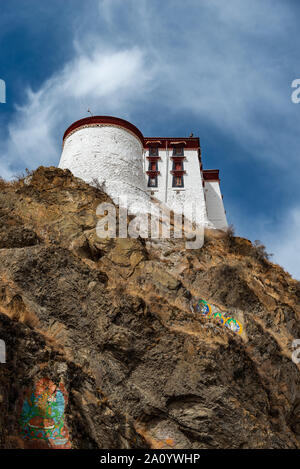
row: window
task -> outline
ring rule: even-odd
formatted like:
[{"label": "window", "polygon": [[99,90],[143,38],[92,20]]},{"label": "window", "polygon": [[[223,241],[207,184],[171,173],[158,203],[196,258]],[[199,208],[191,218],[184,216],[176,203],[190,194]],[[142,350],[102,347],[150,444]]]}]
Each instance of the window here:
[{"label": "window", "polygon": [[[184,166],[184,156],[176,154],[176,157],[174,154],[172,158],[173,160],[173,167],[171,172],[173,175],[173,181],[172,186],[175,188],[183,188],[184,186],[184,173],[185,175]],[[183,147],[180,147],[180,152],[184,153],[183,152]],[[175,148],[177,149],[178,147],[173,147],[175,152]]]},{"label": "window", "polygon": [[177,145],[173,147],[173,156],[184,156],[184,147],[179,145]]},{"label": "window", "polygon": [[173,187],[184,187],[184,184],[183,175],[173,175]]},{"label": "window", "polygon": [[173,161],[173,171],[183,171],[184,167],[183,169],[183,161],[181,160],[179,161]]},{"label": "window", "polygon": [[157,171],[158,169],[158,165],[157,161],[149,161],[149,171]]},{"label": "window", "polygon": [[158,146],[150,146],[149,149],[149,156],[159,156]]},{"label": "window", "polygon": [[158,187],[158,176],[160,173],[158,170],[158,162],[159,158],[158,153],[158,147],[156,146],[150,146],[149,149],[149,156],[147,157],[149,161],[148,167],[148,171],[145,172],[148,176],[148,187]]},{"label": "window", "polygon": [[148,187],[157,187],[157,176],[149,176],[148,179]]}]

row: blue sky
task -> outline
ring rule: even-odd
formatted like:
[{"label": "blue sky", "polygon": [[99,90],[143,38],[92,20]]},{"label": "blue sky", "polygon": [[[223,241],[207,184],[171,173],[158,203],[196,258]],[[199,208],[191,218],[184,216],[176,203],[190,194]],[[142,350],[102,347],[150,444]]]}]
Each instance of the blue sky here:
[{"label": "blue sky", "polygon": [[236,234],[253,240],[260,239],[274,255],[273,259],[300,280],[300,249],[299,245],[300,217],[300,134],[300,106],[291,102],[291,82],[300,76],[300,51],[298,45],[300,2],[289,0],[163,0],[53,0],[46,2],[39,0],[11,0],[2,5],[0,20],[0,78],[7,82],[7,104],[0,104],[0,175],[7,177],[41,165],[57,165],[60,157],[62,134],[69,124],[86,115],[89,107],[94,114],[114,115],[130,120],[147,136],[188,136],[191,131],[200,136],[205,168],[219,168],[225,205],[229,221],[235,226]]}]

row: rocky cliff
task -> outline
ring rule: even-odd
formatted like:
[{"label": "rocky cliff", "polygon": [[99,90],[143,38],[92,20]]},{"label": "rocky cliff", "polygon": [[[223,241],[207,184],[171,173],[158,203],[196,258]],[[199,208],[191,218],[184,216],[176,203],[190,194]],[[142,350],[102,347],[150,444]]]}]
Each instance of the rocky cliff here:
[{"label": "rocky cliff", "polygon": [[[280,267],[268,261],[260,250],[247,240],[227,234],[207,233],[204,246],[197,250],[184,250],[184,240],[98,239],[95,229],[98,218],[95,212],[98,204],[109,199],[105,193],[73,177],[69,171],[41,167],[31,175],[13,183],[0,182],[0,338],[6,343],[6,364],[0,364],[0,447],[5,448],[55,447],[95,448],[300,448],[300,370],[291,358],[293,340],[300,338],[300,285]],[[244,330],[239,335],[213,321],[204,320],[198,312],[190,310],[191,301],[204,298],[214,310],[236,318]]]}]

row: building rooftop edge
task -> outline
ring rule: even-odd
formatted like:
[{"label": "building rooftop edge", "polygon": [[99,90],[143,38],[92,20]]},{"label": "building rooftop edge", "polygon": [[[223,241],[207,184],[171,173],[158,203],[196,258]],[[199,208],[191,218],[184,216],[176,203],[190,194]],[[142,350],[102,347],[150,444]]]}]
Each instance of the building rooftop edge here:
[{"label": "building rooftop edge", "polygon": [[203,179],[206,181],[219,181],[219,169],[203,169]]},{"label": "building rooftop edge", "polygon": [[161,141],[158,145],[164,147],[166,142],[167,142],[169,143],[167,144],[172,146],[172,143],[177,142],[179,143],[184,142],[186,143],[187,147],[192,148],[200,148],[200,141],[199,137],[144,137],[144,147],[148,147],[150,145],[146,145],[152,141],[154,142],[152,143],[157,143]]},{"label": "building rooftop edge", "polygon": [[72,133],[77,129],[79,130],[82,127],[91,125],[104,124],[109,124],[117,126],[122,127],[134,133],[139,139],[144,146],[144,137],[138,128],[129,122],[123,119],[111,116],[93,116],[78,120],[73,123],[69,126],[65,132],[63,137],[63,141],[66,139],[68,135]]},{"label": "building rooftop edge", "polygon": [[128,121],[123,119],[112,116],[91,116],[76,121],[69,126],[65,132],[63,136],[63,143],[67,137],[75,131],[80,129],[86,126],[91,126],[99,124],[109,124],[117,126],[122,127],[134,133],[139,139],[144,147],[146,147],[148,142],[158,140],[162,140],[164,144],[166,142],[172,143],[177,141],[179,142],[183,141],[188,142],[190,147],[195,148],[200,147],[200,142],[199,137],[144,137],[141,131],[134,125]]}]

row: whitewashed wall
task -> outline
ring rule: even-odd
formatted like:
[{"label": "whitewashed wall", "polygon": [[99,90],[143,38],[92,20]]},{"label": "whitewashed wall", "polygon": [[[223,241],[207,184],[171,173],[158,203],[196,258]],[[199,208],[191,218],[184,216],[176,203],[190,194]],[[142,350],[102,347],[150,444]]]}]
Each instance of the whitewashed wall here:
[{"label": "whitewashed wall", "polygon": [[205,181],[205,190],[206,204],[208,217],[216,229],[226,229],[228,226],[221,192],[220,190],[220,186],[218,181]]},{"label": "whitewashed wall", "polygon": [[133,213],[142,212],[146,210],[148,206],[149,197],[145,180],[143,165],[143,149],[140,140],[128,130],[116,126],[108,125],[98,125],[78,129],[67,137],[65,141],[59,165],[63,169],[70,169],[75,176],[80,178],[89,183],[96,179],[101,184],[105,183],[105,187],[106,191],[117,204],[118,202],[118,197],[127,197],[130,208]]},{"label": "whitewashed wall", "polygon": [[[190,205],[195,204],[199,215],[198,220],[206,226],[211,226],[207,217],[203,186],[197,150],[184,150],[185,159],[184,160],[184,169],[186,172],[184,175],[184,188],[178,188],[172,187],[173,177],[171,173],[173,165],[173,161],[171,158],[173,153],[171,148],[168,150],[159,150],[160,161],[158,159],[158,169],[160,173],[158,176],[158,188],[148,188],[148,191],[154,193],[154,197],[166,204],[169,208],[175,211],[182,210],[185,204]],[[144,165],[147,172],[148,164],[147,157],[150,152],[146,151],[144,158]],[[146,182],[148,182],[148,177],[146,174]]]},{"label": "whitewashed wall", "polygon": [[148,151],[144,151],[140,139],[127,129],[109,124],[100,124],[77,129],[65,139],[59,167],[63,169],[70,169],[74,175],[89,183],[96,179],[101,185],[105,183],[105,190],[116,203],[120,203],[119,197],[127,199],[131,213],[145,212],[149,210],[149,193],[153,192],[155,197],[171,209],[175,211],[182,211],[185,206],[193,204],[197,207],[198,221],[211,228],[223,229],[228,226],[224,209],[219,183],[206,181],[205,186],[205,197],[197,150],[191,150],[185,149],[184,169],[186,172],[184,176],[184,188],[172,188],[172,149],[159,151],[158,169],[158,188],[147,188],[148,177],[146,173],[149,163],[147,159]]}]

